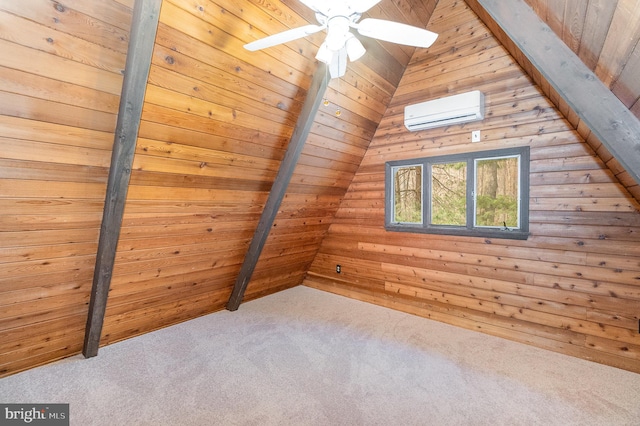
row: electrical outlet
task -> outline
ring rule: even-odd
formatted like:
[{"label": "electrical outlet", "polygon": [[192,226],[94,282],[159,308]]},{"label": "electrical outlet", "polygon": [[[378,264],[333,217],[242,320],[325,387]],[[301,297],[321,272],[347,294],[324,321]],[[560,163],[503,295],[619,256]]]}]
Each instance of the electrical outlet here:
[{"label": "electrical outlet", "polygon": [[480,130],[475,130],[477,131],[472,131],[471,140],[473,142],[480,142],[481,140],[481,134]]},{"label": "electrical outlet", "polygon": [[341,272],[341,265],[337,264],[336,267],[336,273],[340,274]]}]

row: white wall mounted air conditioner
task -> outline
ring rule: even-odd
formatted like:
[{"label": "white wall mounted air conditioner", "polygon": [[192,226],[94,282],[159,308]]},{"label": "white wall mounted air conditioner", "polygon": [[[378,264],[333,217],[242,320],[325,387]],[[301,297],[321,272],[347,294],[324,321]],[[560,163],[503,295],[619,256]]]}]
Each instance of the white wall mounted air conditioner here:
[{"label": "white wall mounted air conditioner", "polygon": [[415,131],[432,128],[481,120],[484,118],[484,94],[478,90],[464,93],[407,106],[405,107],[404,122],[406,128],[410,131]]}]

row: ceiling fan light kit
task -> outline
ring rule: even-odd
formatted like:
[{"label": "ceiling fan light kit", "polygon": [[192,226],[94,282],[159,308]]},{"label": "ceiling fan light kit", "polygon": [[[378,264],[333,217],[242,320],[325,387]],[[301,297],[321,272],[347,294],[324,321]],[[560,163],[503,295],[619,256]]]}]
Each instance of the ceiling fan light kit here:
[{"label": "ceiling fan light kit", "polygon": [[327,34],[325,42],[330,50],[335,51],[339,50],[345,45],[348,34],[352,34],[349,31],[350,26],[349,19],[345,16],[336,16],[329,19],[326,25],[327,27]]},{"label": "ceiling fan light kit", "polygon": [[348,56],[350,61],[353,62],[357,60],[363,56],[366,51],[362,44],[353,34],[349,33],[349,36],[345,44]]},{"label": "ceiling fan light kit", "polygon": [[424,29],[397,22],[371,18],[367,18],[358,23],[362,14],[380,2],[380,0],[299,0],[306,6],[315,12],[319,25],[309,25],[292,29],[256,40],[243,46],[248,50],[254,51],[263,49],[304,37],[326,29],[327,35],[316,55],[316,59],[328,65],[331,77],[335,78],[343,76],[346,71],[347,56],[352,63],[364,55],[365,49],[361,42],[350,32],[350,28],[356,29],[360,35],[389,42],[424,48],[431,46],[437,38],[437,34]]}]

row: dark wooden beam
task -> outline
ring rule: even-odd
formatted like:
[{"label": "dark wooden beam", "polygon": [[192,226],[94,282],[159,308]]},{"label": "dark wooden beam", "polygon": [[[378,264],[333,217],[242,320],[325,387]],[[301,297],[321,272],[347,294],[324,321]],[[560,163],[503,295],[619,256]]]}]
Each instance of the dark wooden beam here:
[{"label": "dark wooden beam", "polygon": [[270,231],[305,143],[319,107],[322,101],[330,80],[325,63],[319,63],[313,78],[300,114],[290,141],[271,189],[266,203],[238,276],[226,308],[231,311],[237,310],[242,300],[249,281],[252,275]]},{"label": "dark wooden beam", "polygon": [[109,290],[113,269],[135,149],[151,60],[159,19],[162,0],[136,0],[134,5],[126,65],[116,127],[98,248],[84,341],[83,354],[87,358],[97,355],[99,346]]},{"label": "dark wooden beam", "polygon": [[577,56],[536,14],[524,0],[467,0],[468,4],[492,31],[498,26],[508,37],[519,52],[509,52],[518,59],[520,52],[541,74],[634,179],[640,185],[640,122],[628,109],[598,78]]}]

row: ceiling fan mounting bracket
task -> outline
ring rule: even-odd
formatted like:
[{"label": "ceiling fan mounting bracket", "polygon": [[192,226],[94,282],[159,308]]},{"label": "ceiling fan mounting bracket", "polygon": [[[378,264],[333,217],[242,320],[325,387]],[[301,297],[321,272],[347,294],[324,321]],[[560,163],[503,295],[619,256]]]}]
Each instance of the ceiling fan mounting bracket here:
[{"label": "ceiling fan mounting bracket", "polygon": [[315,15],[316,19],[320,25],[324,26],[328,24],[332,19],[337,18],[346,18],[350,22],[350,26],[355,25],[357,21],[361,18],[362,14],[361,13],[349,11],[349,13],[335,13],[328,15],[326,15],[320,12],[316,12]]},{"label": "ceiling fan mounting bracket", "polygon": [[327,46],[330,50],[335,51],[340,50],[345,44],[348,38],[350,25],[349,17],[341,16],[334,16],[329,18],[327,25],[327,35],[326,40]]}]

